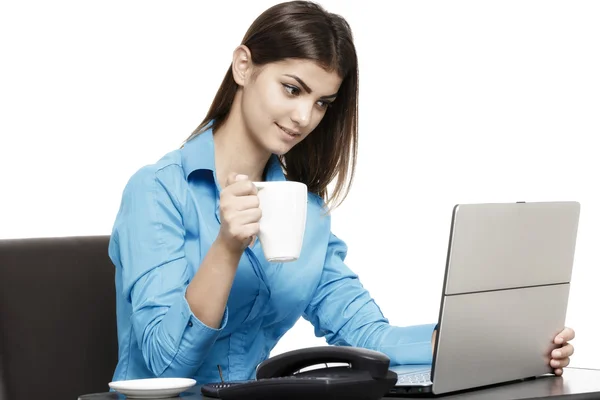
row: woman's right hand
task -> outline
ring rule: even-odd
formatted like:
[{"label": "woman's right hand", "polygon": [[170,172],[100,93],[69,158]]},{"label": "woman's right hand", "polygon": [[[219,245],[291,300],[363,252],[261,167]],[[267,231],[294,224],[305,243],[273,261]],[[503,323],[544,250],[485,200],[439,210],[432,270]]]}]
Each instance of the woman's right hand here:
[{"label": "woman's right hand", "polygon": [[222,189],[220,197],[220,211],[221,227],[219,233],[218,238],[230,251],[241,254],[244,250],[255,238],[259,231],[259,221],[262,215],[257,194],[257,188],[246,176],[233,173],[228,176],[225,187]]}]

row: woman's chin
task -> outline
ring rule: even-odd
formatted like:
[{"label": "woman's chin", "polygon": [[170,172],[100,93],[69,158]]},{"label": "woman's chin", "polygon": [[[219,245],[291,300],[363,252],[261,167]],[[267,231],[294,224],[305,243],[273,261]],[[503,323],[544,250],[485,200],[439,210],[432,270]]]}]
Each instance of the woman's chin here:
[{"label": "woman's chin", "polygon": [[273,154],[278,156],[282,156],[286,154],[290,149],[291,148],[287,148],[285,149],[274,149],[270,152]]},{"label": "woman's chin", "polygon": [[279,142],[280,143],[271,143],[269,147],[270,154],[271,153],[280,156],[284,155],[288,152],[290,151],[293,146],[292,144]]}]

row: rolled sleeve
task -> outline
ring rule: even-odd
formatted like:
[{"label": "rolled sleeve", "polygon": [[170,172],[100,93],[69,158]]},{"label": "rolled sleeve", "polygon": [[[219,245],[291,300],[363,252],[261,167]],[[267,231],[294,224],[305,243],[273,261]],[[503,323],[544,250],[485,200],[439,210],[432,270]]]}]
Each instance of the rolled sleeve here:
[{"label": "rolled sleeve", "polygon": [[131,178],[124,192],[121,208],[113,234],[118,247],[116,265],[121,267],[121,293],[131,304],[131,322],[134,334],[148,369],[156,376],[191,376],[199,368],[221,331],[227,325],[228,313],[226,308],[219,329],[210,328],[204,324],[193,314],[185,297],[186,289],[193,276],[194,268],[188,265],[184,250],[185,230],[177,198],[169,190],[169,182],[161,181],[154,170],[142,169]]},{"label": "rolled sleeve", "polygon": [[[206,325],[193,314],[184,295],[181,295],[179,299],[170,306],[162,318],[161,327],[158,332],[161,334],[160,340],[164,345],[157,348],[163,347],[171,350],[164,361],[160,363],[164,366],[170,363],[169,370],[162,373],[162,376],[174,374],[178,376],[182,371],[193,370],[199,366],[222,330],[226,326],[228,319],[228,311],[226,308],[220,327],[216,329]],[[150,348],[147,352],[151,352]]]},{"label": "rolled sleeve", "polygon": [[331,233],[321,279],[311,301],[304,314],[304,318],[311,322],[315,328],[315,334],[319,337],[325,336],[328,344],[361,347],[383,352],[390,357],[392,364],[431,363],[431,338],[434,325],[399,327],[391,326],[367,290],[363,287],[358,278],[344,263],[347,252],[347,245]]},{"label": "rolled sleeve", "polygon": [[400,327],[390,326],[381,337],[377,349],[390,357],[392,365],[409,364],[430,364],[432,361],[432,345],[431,340],[436,324],[428,324]]}]

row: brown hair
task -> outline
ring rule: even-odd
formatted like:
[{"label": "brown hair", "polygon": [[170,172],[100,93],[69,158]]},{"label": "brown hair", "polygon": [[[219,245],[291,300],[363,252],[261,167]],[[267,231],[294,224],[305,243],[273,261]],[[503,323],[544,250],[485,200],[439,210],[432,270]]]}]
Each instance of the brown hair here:
[{"label": "brown hair", "polygon": [[[322,120],[313,132],[284,155],[280,156],[280,162],[288,179],[305,183],[310,191],[320,196],[329,204],[339,205],[345,199],[352,184],[356,161],[358,134],[358,71],[357,58],[350,27],[343,17],[328,12],[319,5],[308,1],[291,1],[276,5],[266,10],[253,22],[241,43],[249,48],[253,64],[258,66],[287,59],[306,59],[314,61],[330,71],[336,71],[343,80],[334,103],[330,105]],[[205,118],[187,140],[205,131],[213,120],[212,128],[216,130],[223,124],[231,108],[238,86],[235,81],[230,66]],[[329,195],[327,186],[336,179],[334,191]]]}]

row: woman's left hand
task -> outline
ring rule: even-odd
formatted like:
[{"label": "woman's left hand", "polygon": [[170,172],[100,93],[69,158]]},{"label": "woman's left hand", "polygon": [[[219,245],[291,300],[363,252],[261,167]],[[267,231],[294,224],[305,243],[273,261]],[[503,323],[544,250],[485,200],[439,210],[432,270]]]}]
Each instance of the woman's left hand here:
[{"label": "woman's left hand", "polygon": [[551,355],[550,366],[554,369],[554,373],[559,376],[563,374],[563,368],[567,366],[570,361],[570,356],[574,353],[574,348],[572,344],[568,343],[569,341],[574,339],[575,333],[573,329],[569,328],[566,328],[556,336],[553,343],[562,346],[552,351]]}]

